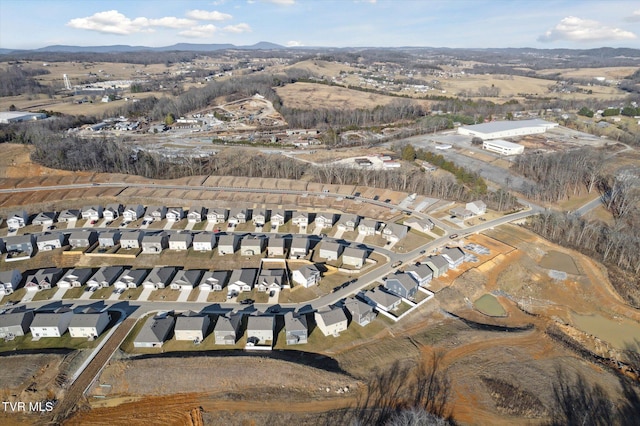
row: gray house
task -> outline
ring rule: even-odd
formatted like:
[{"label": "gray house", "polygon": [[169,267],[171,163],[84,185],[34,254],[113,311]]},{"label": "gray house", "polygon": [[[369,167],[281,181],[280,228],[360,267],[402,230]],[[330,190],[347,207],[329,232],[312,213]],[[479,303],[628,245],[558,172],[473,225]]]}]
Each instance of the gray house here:
[{"label": "gray house", "polygon": [[182,207],[172,207],[167,210],[166,214],[166,218],[168,222],[177,222],[183,219],[185,215],[184,216],[184,211]]},{"label": "gray house", "polygon": [[37,291],[51,289],[63,275],[64,271],[59,268],[48,268],[39,270],[34,274],[28,276],[24,288],[28,291]]},{"label": "gray house", "polygon": [[390,311],[397,308],[401,304],[401,299],[400,297],[382,290],[378,288],[372,290],[368,290],[364,293],[363,297],[368,303],[377,308],[386,311]]},{"label": "gray house", "polygon": [[391,242],[396,242],[400,240],[406,236],[408,231],[408,227],[404,225],[393,223],[387,223],[382,232],[382,237],[387,240]]},{"label": "gray house", "polygon": [[267,210],[263,209],[255,209],[252,215],[252,219],[253,223],[257,226],[264,226],[266,223],[268,219],[268,215]]},{"label": "gray house", "polygon": [[342,252],[343,247],[340,244],[326,241],[322,241],[319,246],[320,247],[319,252],[319,257],[326,259],[329,261],[336,260],[338,259]]},{"label": "gray house", "polygon": [[238,224],[246,223],[247,219],[249,218],[248,211],[247,209],[236,208],[234,209],[230,209],[229,214],[228,223],[231,224],[237,225]]},{"label": "gray house", "polygon": [[22,278],[21,272],[17,268],[12,270],[0,271],[0,295],[8,295],[13,293],[19,284]]},{"label": "gray house", "polygon": [[34,235],[22,235],[20,236],[12,236],[4,238],[5,247],[5,251],[11,255],[16,256],[23,254],[23,255],[30,256],[34,249]]},{"label": "gray house", "polygon": [[36,244],[39,251],[48,251],[60,248],[63,246],[64,240],[64,234],[60,233],[51,233],[49,234],[41,234],[36,237]]},{"label": "gray house", "polygon": [[[282,289],[284,284],[285,273],[285,269],[262,269],[258,278],[256,285],[256,287],[259,292],[278,291]],[[288,284],[286,288],[289,288]]]},{"label": "gray house", "polygon": [[450,247],[441,250],[441,254],[447,261],[449,265],[449,269],[455,269],[463,263],[465,256],[464,251],[458,247]]},{"label": "gray house", "polygon": [[74,248],[78,248],[89,247],[96,243],[97,239],[97,232],[93,231],[77,231],[70,234],[69,239],[69,244]]},{"label": "gray house", "polygon": [[120,239],[120,244],[121,248],[126,249],[139,249],[141,246],[141,242],[143,238],[144,233],[137,231],[131,231],[127,232],[122,232]]},{"label": "gray house", "polygon": [[212,251],[215,246],[216,238],[214,233],[206,232],[201,232],[194,235],[192,243],[194,251]]},{"label": "gray house", "polygon": [[148,271],[144,269],[132,269],[126,268],[114,283],[114,288],[122,290],[130,288],[134,289],[140,286],[143,282],[148,273]]},{"label": "gray house", "polygon": [[365,250],[349,247],[344,249],[342,256],[342,261],[343,265],[353,267],[357,269],[362,268],[367,254]]},{"label": "gray house", "polygon": [[203,270],[179,270],[174,277],[169,287],[174,290],[191,290],[199,285]]},{"label": "gray house", "polygon": [[388,277],[383,286],[389,291],[403,298],[409,299],[413,299],[418,289],[418,284],[409,273],[398,272]]},{"label": "gray house", "polygon": [[219,238],[218,247],[218,251],[219,255],[223,255],[234,254],[237,248],[238,244],[238,240],[236,236],[232,234],[224,235]]},{"label": "gray house", "polygon": [[83,338],[94,339],[101,335],[108,325],[111,319],[111,317],[107,311],[100,312],[85,312],[75,313],[71,319],[68,329],[71,338]]},{"label": "gray house", "polygon": [[201,206],[191,206],[187,215],[187,219],[189,223],[200,223],[206,216],[205,208]]},{"label": "gray house", "polygon": [[286,214],[285,210],[281,209],[275,209],[277,210],[272,210],[270,219],[272,228],[273,227],[278,227],[284,225],[284,224],[286,220]]},{"label": "gray house", "polygon": [[56,213],[54,212],[41,212],[32,220],[32,224],[34,225],[45,226],[52,226],[56,218]]},{"label": "gray house", "polygon": [[163,233],[152,235],[147,234],[143,236],[141,245],[142,247],[142,253],[157,254],[161,252],[168,247],[167,236]]},{"label": "gray house", "polygon": [[207,217],[207,221],[216,224],[225,222],[227,219],[228,213],[227,209],[219,208],[212,208],[214,209],[209,209],[206,216]]},{"label": "gray house", "polygon": [[117,203],[115,204],[108,204],[104,210],[103,212],[103,216],[105,220],[112,221],[116,219],[122,215],[123,209],[122,205]]},{"label": "gray house", "polygon": [[174,328],[175,322],[174,318],[168,314],[164,316],[156,316],[148,318],[144,325],[134,340],[134,347],[139,348],[155,348],[162,347],[164,343],[169,337]]},{"label": "gray house", "polygon": [[178,250],[183,251],[188,249],[191,245],[192,241],[192,237],[190,233],[172,233],[169,238],[169,249],[174,250]]},{"label": "gray house", "polygon": [[443,256],[439,255],[431,256],[424,260],[424,264],[426,264],[433,272],[433,278],[437,278],[442,275],[446,274],[449,268],[449,264],[447,260]]},{"label": "gray house", "polygon": [[309,214],[306,212],[294,212],[292,216],[292,224],[299,226],[308,226],[309,222]]},{"label": "gray house", "polygon": [[241,292],[246,292],[251,291],[254,285],[256,278],[257,270],[252,268],[248,268],[244,269],[236,269],[232,271],[228,286],[227,286],[229,294],[238,294]]},{"label": "gray house", "polygon": [[202,277],[200,282],[199,287],[202,291],[221,291],[227,284],[228,279],[229,275],[228,271],[218,270],[220,271],[205,271]]},{"label": "gray house", "polygon": [[232,345],[236,344],[242,323],[242,314],[232,314],[229,316],[219,316],[214,329],[214,337],[216,345]]},{"label": "gray house", "polygon": [[67,288],[80,287],[85,284],[88,280],[93,274],[93,270],[89,268],[75,268],[67,271],[58,282],[57,285],[60,288]]},{"label": "gray house", "polygon": [[412,265],[406,268],[405,272],[411,275],[417,282],[419,286],[427,286],[431,281],[433,277],[433,272],[424,262],[419,265]]},{"label": "gray house", "polygon": [[264,246],[264,242],[263,238],[260,238],[250,235],[242,239],[241,244],[241,254],[245,256],[249,256],[258,255],[262,253]]},{"label": "gray house", "polygon": [[366,326],[376,318],[376,314],[373,310],[372,306],[359,300],[355,298],[350,297],[345,300],[344,307],[351,321],[361,326]]},{"label": "gray house", "polygon": [[286,336],[285,336],[287,345],[303,344],[307,343],[308,335],[308,328],[306,318],[304,315],[296,316],[290,311],[284,315],[284,317]]},{"label": "gray house", "polygon": [[177,269],[174,267],[154,267],[149,273],[147,277],[143,282],[143,286],[146,290],[148,288],[155,289],[159,289],[167,287],[170,283],[176,273]]},{"label": "gray house", "polygon": [[167,208],[166,206],[148,206],[144,215],[144,220],[149,222],[160,221],[166,218]]},{"label": "gray house", "polygon": [[123,271],[123,266],[104,266],[99,269],[87,282],[87,286],[92,287],[105,288],[111,286],[122,273]]},{"label": "gray house", "polygon": [[203,314],[199,314],[189,311],[184,314],[177,317],[175,325],[174,334],[176,340],[201,342],[207,335],[210,325],[210,316]]},{"label": "gray house", "polygon": [[10,212],[7,216],[6,222],[9,229],[16,229],[24,227],[28,224],[28,217],[29,219],[28,213],[24,210],[20,210],[16,211]]},{"label": "gray house", "polygon": [[61,337],[67,330],[70,322],[73,316],[73,311],[63,309],[59,309],[55,312],[37,312],[30,326],[30,331],[34,339],[46,337]]},{"label": "gray house", "polygon": [[68,222],[79,219],[80,217],[80,210],[76,209],[67,209],[62,211],[61,211],[58,217],[58,222]]},{"label": "gray house", "polygon": [[23,336],[30,331],[30,326],[34,318],[34,313],[32,310],[18,309],[13,309],[13,310],[0,314],[0,338],[9,338]]},{"label": "gray house", "polygon": [[347,330],[348,324],[348,320],[343,309],[336,307],[314,312],[314,316],[315,320],[318,327],[325,336],[332,336],[337,337],[340,332]]},{"label": "gray house", "polygon": [[95,221],[103,217],[103,207],[99,205],[93,205],[91,206],[84,206],[81,211],[81,216],[83,219]]},{"label": "gray house", "polygon": [[267,252],[267,256],[270,257],[280,256],[284,256],[285,242],[283,238],[275,236],[277,237],[270,237],[268,241]]},{"label": "gray house", "polygon": [[335,215],[332,213],[317,213],[314,222],[316,227],[319,227],[323,229],[326,228],[331,228],[333,225],[335,221]]},{"label": "gray house", "polygon": [[139,204],[130,205],[125,208],[122,214],[123,219],[130,222],[135,221],[144,216],[145,212],[145,207]]},{"label": "gray house", "polygon": [[257,316],[249,316],[247,323],[247,345],[250,346],[261,344],[272,343],[274,338],[275,318],[272,316],[261,315]]},{"label": "gray house", "polygon": [[303,258],[307,256],[309,251],[309,239],[305,237],[294,237],[291,242],[291,246],[289,256],[292,259],[299,259]]},{"label": "gray house", "polygon": [[342,214],[339,219],[337,223],[338,229],[347,232],[355,230],[358,225],[359,221],[359,216],[352,214]]},{"label": "gray house", "polygon": [[100,247],[104,248],[113,247],[118,244],[119,244],[121,235],[119,231],[110,231],[108,232],[104,232],[100,233],[98,239]]},{"label": "gray house", "polygon": [[358,232],[359,234],[367,236],[371,236],[375,235],[377,229],[378,223],[378,222],[372,219],[364,219],[359,223],[358,228]]}]

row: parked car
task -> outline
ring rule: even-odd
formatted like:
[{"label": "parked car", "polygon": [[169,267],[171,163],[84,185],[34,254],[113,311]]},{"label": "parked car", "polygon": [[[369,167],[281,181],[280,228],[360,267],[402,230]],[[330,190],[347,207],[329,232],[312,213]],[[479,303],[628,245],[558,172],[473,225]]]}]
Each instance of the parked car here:
[{"label": "parked car", "polygon": [[253,304],[255,301],[252,299],[245,299],[240,302],[240,304],[247,305]]},{"label": "parked car", "polygon": [[449,236],[450,239],[454,239],[459,237],[459,235],[457,234],[453,234]]}]

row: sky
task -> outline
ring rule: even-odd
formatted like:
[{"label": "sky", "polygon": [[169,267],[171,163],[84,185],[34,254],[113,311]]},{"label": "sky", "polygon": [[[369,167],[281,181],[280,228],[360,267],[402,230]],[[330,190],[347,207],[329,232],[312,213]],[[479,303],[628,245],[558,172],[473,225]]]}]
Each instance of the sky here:
[{"label": "sky", "polygon": [[55,45],[100,46],[118,44],[157,47],[179,43],[252,45],[263,40],[286,46],[346,47],[398,47],[402,46],[488,48],[513,47],[555,48],[640,47],[640,0],[500,0],[207,0],[0,0],[0,48],[29,49]]}]

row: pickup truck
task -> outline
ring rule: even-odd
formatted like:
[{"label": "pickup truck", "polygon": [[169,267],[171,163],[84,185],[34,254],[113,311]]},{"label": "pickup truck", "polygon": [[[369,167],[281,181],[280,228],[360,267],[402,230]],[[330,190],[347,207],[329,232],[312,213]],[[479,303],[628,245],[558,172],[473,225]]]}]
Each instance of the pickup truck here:
[{"label": "pickup truck", "polygon": [[391,266],[394,268],[396,268],[402,265],[402,261],[398,261],[394,262]]}]

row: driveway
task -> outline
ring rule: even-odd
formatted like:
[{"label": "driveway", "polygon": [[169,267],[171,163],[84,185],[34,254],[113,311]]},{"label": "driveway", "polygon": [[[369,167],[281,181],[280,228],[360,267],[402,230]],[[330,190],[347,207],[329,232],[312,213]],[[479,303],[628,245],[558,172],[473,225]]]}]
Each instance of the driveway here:
[{"label": "driveway", "polygon": [[137,300],[140,301],[147,301],[150,295],[154,289],[152,288],[144,288]]},{"label": "driveway", "polygon": [[206,303],[207,301],[208,296],[210,292],[209,290],[200,290],[199,293],[198,297],[196,301],[199,303]]},{"label": "driveway", "polygon": [[68,289],[69,288],[59,288],[56,292],[51,298],[51,300],[61,300]]},{"label": "driveway", "polygon": [[32,301],[37,291],[26,291],[25,296],[22,298],[20,303],[27,303]]},{"label": "driveway", "polygon": [[185,290],[181,290],[180,293],[179,298],[178,296],[177,302],[185,302],[187,301],[189,296],[193,289],[187,289]]}]

